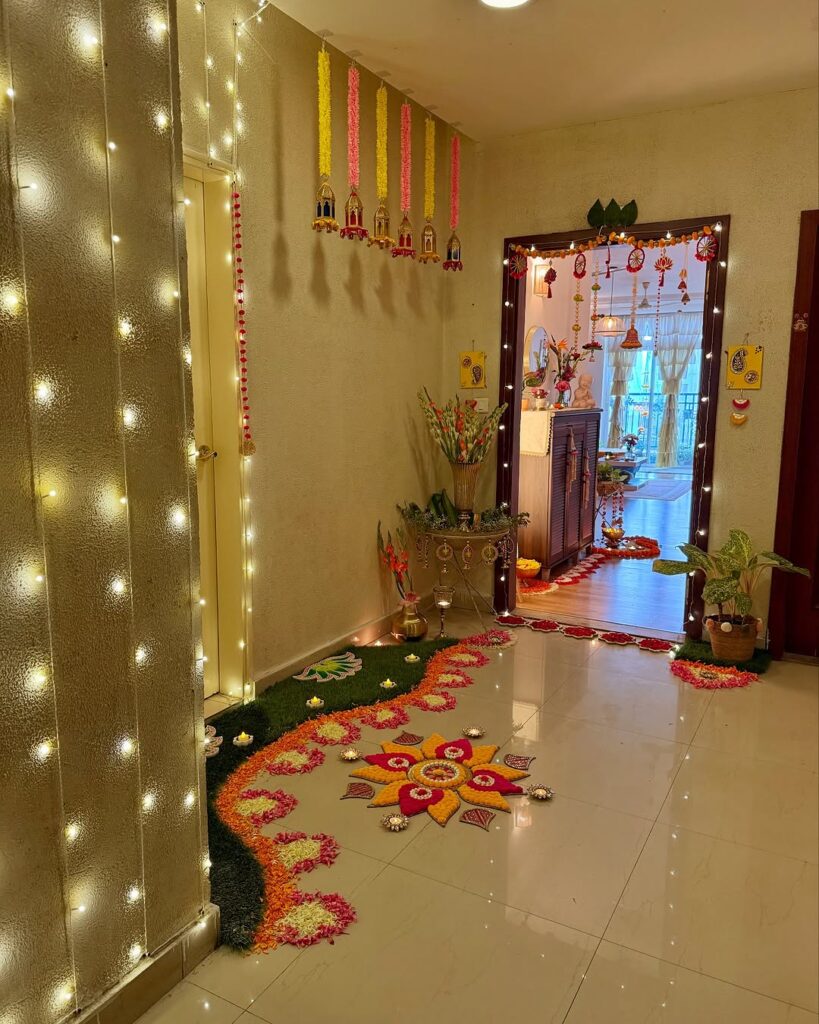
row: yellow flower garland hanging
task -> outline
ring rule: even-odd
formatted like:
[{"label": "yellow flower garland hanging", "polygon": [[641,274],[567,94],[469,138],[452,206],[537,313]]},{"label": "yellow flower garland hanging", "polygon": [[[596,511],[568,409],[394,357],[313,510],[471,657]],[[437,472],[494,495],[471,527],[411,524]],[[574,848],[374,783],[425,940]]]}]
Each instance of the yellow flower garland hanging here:
[{"label": "yellow flower garland hanging", "polygon": [[336,196],[329,182],[332,160],[331,88],[330,65],[330,55],[323,44],[318,54],[317,71],[318,101],[318,159],[320,182],[317,192],[315,214],[312,224],[313,230],[330,232],[337,231],[339,227],[335,214]]},{"label": "yellow flower garland hanging", "polygon": [[422,263],[436,263],[440,261],[440,256],[437,251],[437,242],[436,233],[432,223],[435,212],[435,151],[436,127],[434,119],[428,116],[425,125],[424,195],[424,213],[426,224],[422,230],[420,250],[417,257],[418,261]]},{"label": "yellow flower garland hanging", "polygon": [[390,219],[386,204],[388,192],[388,95],[386,86],[382,83],[377,91],[376,98],[376,189],[379,205],[374,215],[373,230],[368,240],[368,245],[374,245],[382,249],[389,249],[396,244],[390,233]]}]

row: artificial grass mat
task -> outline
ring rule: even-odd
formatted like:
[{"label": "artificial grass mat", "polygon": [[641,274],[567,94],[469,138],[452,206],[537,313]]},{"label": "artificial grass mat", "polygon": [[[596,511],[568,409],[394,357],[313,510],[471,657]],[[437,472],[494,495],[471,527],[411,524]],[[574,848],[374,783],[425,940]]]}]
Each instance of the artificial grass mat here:
[{"label": "artificial grass mat", "polygon": [[[415,689],[423,679],[429,659],[436,652],[455,643],[452,638],[378,647],[347,647],[362,659],[362,669],[353,676],[340,680],[304,682],[290,677],[266,689],[253,701],[229,710],[212,721],[223,742],[218,755],[206,761],[206,775],[212,900],[220,907],[222,943],[234,948],[246,949],[251,946],[263,913],[264,886],[261,869],[252,852],[222,821],[212,803],[222,784],[239,765],[262,748],[309,719],[352,708],[370,706]],[[253,745],[242,748],[233,745],[233,738],[243,731],[255,736]],[[316,712],[306,707],[306,700],[313,695],[319,695],[326,704]],[[388,677],[399,685],[387,693],[378,685]],[[411,651],[422,659],[414,664],[405,663],[404,658]]]},{"label": "artificial grass mat", "polygon": [[744,661],[723,660],[714,656],[710,643],[702,641],[696,641],[688,639],[681,645],[674,656],[674,660],[696,661],[722,667],[734,667],[743,671],[753,672],[757,674],[764,674],[771,664],[772,656],[767,650],[756,648],[751,659]]}]

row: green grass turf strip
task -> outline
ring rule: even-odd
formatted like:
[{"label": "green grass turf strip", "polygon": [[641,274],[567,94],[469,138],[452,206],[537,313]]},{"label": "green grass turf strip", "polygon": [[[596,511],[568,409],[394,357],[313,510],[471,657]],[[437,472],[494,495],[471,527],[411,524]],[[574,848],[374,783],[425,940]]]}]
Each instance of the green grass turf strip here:
[{"label": "green grass turf strip", "polygon": [[[221,942],[236,949],[249,949],[262,917],[264,893],[262,872],[251,850],[222,822],[213,806],[213,800],[224,782],[240,763],[308,719],[351,708],[371,706],[415,689],[423,678],[429,658],[436,652],[457,642],[448,639],[378,647],[349,647],[362,661],[362,669],[355,675],[342,680],[304,682],[290,677],[263,691],[254,701],[227,711],[211,722],[223,740],[219,754],[206,760],[206,769],[212,900],[221,908]],[[233,738],[243,731],[255,736],[251,747],[240,748],[233,745]],[[306,700],[316,694],[326,702],[324,708],[313,712],[306,707]],[[379,684],[388,677],[399,685],[389,692],[382,690]],[[413,665],[403,660],[410,651],[422,659]],[[286,789],[287,776],[275,779],[276,785]],[[327,747],[324,752],[331,757],[333,748]]]},{"label": "green grass turf strip", "polygon": [[740,670],[763,674],[767,671],[772,660],[771,654],[765,650],[756,648],[751,659],[744,661],[738,661],[722,660],[714,656],[710,643],[701,641],[686,640],[675,654],[674,660],[698,661],[707,664],[723,667],[734,667]]}]

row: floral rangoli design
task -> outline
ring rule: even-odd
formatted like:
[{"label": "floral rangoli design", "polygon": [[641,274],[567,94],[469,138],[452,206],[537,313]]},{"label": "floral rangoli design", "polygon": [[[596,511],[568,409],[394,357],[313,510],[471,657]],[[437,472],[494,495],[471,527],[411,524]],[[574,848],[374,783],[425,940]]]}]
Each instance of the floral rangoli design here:
[{"label": "floral rangoli design", "polygon": [[491,761],[499,748],[495,745],[474,745],[467,739],[448,740],[438,734],[433,734],[417,748],[389,742],[381,743],[382,753],[369,755],[365,759],[367,765],[351,773],[355,777],[385,785],[369,806],[376,807],[398,806],[403,814],[410,817],[426,811],[439,825],[444,826],[459,809],[462,801],[481,807],[510,812],[506,796],[523,794],[523,790],[515,782],[527,777],[527,772]]},{"label": "floral rangoli design", "polygon": [[305,668],[301,673],[294,675],[294,680],[324,682],[334,680],[339,680],[350,677],[358,673],[362,667],[362,660],[351,652],[346,652],[325,658]]}]

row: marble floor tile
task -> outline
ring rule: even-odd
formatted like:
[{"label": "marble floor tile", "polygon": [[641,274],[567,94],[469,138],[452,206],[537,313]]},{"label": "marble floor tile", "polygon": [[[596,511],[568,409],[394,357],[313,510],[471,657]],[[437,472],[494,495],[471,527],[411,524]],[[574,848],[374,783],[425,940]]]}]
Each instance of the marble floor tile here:
[{"label": "marble floor tile", "polygon": [[584,642],[591,648],[590,665],[591,669],[608,671],[618,675],[628,675],[650,680],[659,680],[668,679],[670,675],[669,667],[670,659],[667,654],[643,651],[635,646],[619,647],[594,640],[589,642],[585,641],[573,641],[579,643]]},{"label": "marble floor tile", "polygon": [[241,1008],[184,980],[154,1006],[139,1018],[138,1024],[234,1024],[242,1014]]},{"label": "marble floor tile", "polygon": [[807,770],[773,762],[743,758],[721,751],[695,747],[690,750],[659,815],[660,821],[759,849],[816,863],[819,859],[819,776]]},{"label": "marble floor tile", "polygon": [[659,811],[687,749],[683,745],[631,732],[616,730],[550,713],[547,704],[542,711],[528,720],[519,734],[502,749],[501,755],[511,752],[537,757],[531,770],[538,780],[550,785],[557,793],[640,817],[653,819]]},{"label": "marble floor tile", "polygon": [[395,858],[394,865],[522,910],[601,937],[651,828],[652,822],[560,796],[545,804],[522,797],[510,796],[511,813],[498,812],[488,831],[458,821],[458,812],[445,827],[426,828]]},{"label": "marble floor tile", "polygon": [[594,668],[596,659],[592,659],[579,674],[569,675],[564,683],[546,702],[547,711],[613,728],[620,729],[689,744],[711,700],[711,692],[697,689],[679,681],[668,672],[657,680]]},{"label": "marble floor tile", "polygon": [[814,1012],[817,1008],[817,964],[819,960],[819,940],[817,936],[817,866],[662,824],[654,826],[604,937],[610,941]]},{"label": "marble floor tile", "polygon": [[819,669],[812,666],[776,665],[757,682],[741,689],[716,691],[693,740],[694,745],[728,752],[742,756],[788,764],[815,772],[819,771]]},{"label": "marble floor tile", "polygon": [[535,1020],[544,1024],[558,1024],[562,1021],[598,941],[588,935],[390,866],[357,899],[359,923],[332,946],[324,944],[307,949],[255,1002],[252,1013],[271,1024],[294,1020],[311,1024],[378,1024],[416,1021],[443,1022],[465,1018],[476,1021]]},{"label": "marble floor tile", "polygon": [[604,940],[595,954],[565,1024],[689,1024],[797,1024],[809,1024],[812,1015],[781,1002],[611,943]]}]

